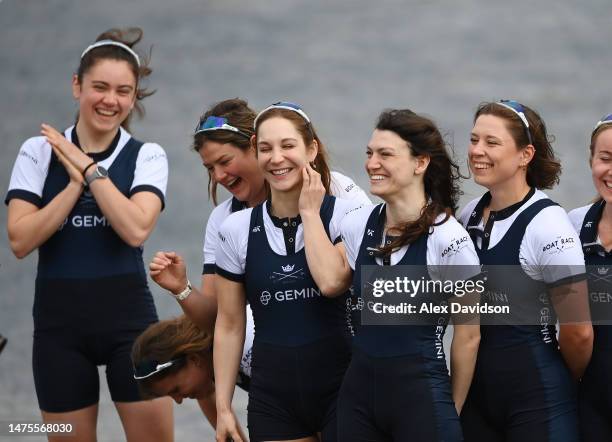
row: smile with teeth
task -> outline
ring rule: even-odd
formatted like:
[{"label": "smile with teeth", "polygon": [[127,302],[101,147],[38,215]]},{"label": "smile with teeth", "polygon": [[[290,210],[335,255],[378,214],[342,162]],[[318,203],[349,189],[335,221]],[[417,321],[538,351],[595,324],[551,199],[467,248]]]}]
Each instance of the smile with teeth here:
[{"label": "smile with teeth", "polygon": [[493,164],[488,163],[480,162],[472,162],[473,168],[479,170],[488,169],[494,166],[491,165]]},{"label": "smile with teeth", "polygon": [[276,176],[284,175],[290,172],[291,170],[291,168],[286,168],[282,169],[272,170],[271,173]]},{"label": "smile with teeth", "polygon": [[97,108],[96,109],[96,113],[97,113],[100,115],[108,117],[112,117],[118,114],[118,111],[113,111]]},{"label": "smile with teeth", "polygon": [[237,177],[232,180],[228,182],[227,181],[226,187],[230,188],[231,187],[235,186],[241,179],[240,177]]},{"label": "smile with teeth", "polygon": [[610,181],[603,181],[606,187],[610,189],[612,189],[612,182]]},{"label": "smile with teeth", "polygon": [[370,180],[375,181],[380,181],[385,179],[386,177],[382,175],[370,175]]}]

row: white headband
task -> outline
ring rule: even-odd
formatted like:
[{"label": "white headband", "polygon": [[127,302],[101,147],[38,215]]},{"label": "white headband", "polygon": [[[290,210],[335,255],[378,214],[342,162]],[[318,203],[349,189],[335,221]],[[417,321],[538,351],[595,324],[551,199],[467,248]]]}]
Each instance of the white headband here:
[{"label": "white headband", "polygon": [[128,46],[123,43],[116,41],[106,39],[108,40],[102,40],[95,43],[89,46],[85,49],[81,55],[81,60],[90,50],[103,46],[114,46],[119,47],[123,49],[133,56],[136,61],[138,67],[140,67],[140,60],[138,55]]}]

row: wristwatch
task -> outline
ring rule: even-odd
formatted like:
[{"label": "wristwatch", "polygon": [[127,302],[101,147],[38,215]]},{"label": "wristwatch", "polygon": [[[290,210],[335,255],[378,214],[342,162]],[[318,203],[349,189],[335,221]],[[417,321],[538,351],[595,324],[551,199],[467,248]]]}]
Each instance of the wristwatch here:
[{"label": "wristwatch", "polygon": [[191,284],[189,280],[187,280],[187,285],[182,291],[177,294],[172,293],[172,294],[178,301],[182,301],[186,299],[191,293],[193,289]]},{"label": "wristwatch", "polygon": [[97,164],[92,173],[86,176],[85,175],[85,180],[88,186],[95,180],[98,179],[104,179],[108,177],[108,170],[103,167]]}]

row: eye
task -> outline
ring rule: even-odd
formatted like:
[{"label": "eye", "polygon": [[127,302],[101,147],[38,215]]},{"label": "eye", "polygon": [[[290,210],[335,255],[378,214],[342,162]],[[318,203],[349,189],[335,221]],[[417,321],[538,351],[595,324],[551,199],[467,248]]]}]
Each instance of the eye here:
[{"label": "eye", "polygon": [[291,144],[283,144],[282,148],[285,149],[291,149],[295,147],[295,145]]},{"label": "eye", "polygon": [[368,150],[366,152],[366,156],[369,158],[371,158],[373,154],[372,151]]},{"label": "eye", "polygon": [[471,137],[470,139],[470,143],[473,145],[478,143],[479,139],[475,137]]},{"label": "eye", "polygon": [[97,91],[104,91],[105,89],[105,87],[103,85],[97,84],[92,87]]},{"label": "eye", "polygon": [[258,151],[261,152],[267,152],[271,150],[271,148],[269,146],[265,145],[261,145],[259,146],[258,147]]},{"label": "eye", "polygon": [[131,91],[131,89],[120,89],[118,92],[119,95],[126,96],[130,95]]}]

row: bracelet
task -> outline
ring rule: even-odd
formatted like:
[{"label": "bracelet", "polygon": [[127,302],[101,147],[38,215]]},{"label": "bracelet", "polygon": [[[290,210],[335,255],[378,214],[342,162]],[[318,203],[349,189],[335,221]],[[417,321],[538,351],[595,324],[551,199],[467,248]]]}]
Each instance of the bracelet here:
[{"label": "bracelet", "polygon": [[87,170],[92,166],[98,163],[95,162],[97,161],[94,161],[92,162],[84,168],[84,169],[82,173],[83,177],[85,177]]},{"label": "bracelet", "polygon": [[187,280],[187,285],[182,291],[177,294],[172,293],[172,294],[178,301],[182,301],[186,299],[191,293],[193,289],[191,284],[189,280]]}]

